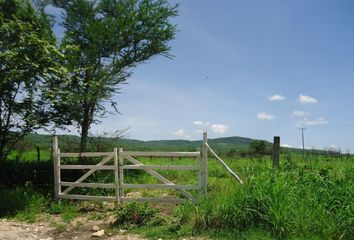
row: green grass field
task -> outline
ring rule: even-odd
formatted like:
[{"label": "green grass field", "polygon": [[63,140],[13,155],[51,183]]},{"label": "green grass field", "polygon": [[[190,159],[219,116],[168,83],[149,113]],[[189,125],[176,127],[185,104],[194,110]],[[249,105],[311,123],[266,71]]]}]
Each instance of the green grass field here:
[{"label": "green grass field", "polygon": [[[273,169],[271,160],[269,156],[254,158],[228,158],[224,161],[244,180],[245,184],[241,185],[230,176],[214,158],[209,158],[208,164],[209,168],[208,193],[206,198],[202,197],[197,191],[191,192],[200,200],[198,205],[187,203],[176,206],[166,206],[152,205],[137,204],[133,203],[120,205],[114,210],[120,220],[112,228],[125,228],[153,239],[168,237],[178,239],[188,236],[205,236],[218,239],[351,239],[354,235],[354,208],[353,201],[354,191],[353,187],[354,173],[353,156],[305,156],[304,161],[301,155],[288,154],[281,154],[280,169]],[[12,201],[1,201],[0,210],[0,216],[13,216],[21,220],[34,221],[38,212],[52,212],[57,208],[67,216],[75,217],[79,214],[75,206],[81,203],[75,202],[67,205],[68,201],[63,201],[63,205],[57,205],[52,198],[52,189],[38,191],[35,186],[31,187],[27,186],[0,190],[0,199],[16,199]],[[163,175],[177,184],[197,184],[197,171],[158,171]],[[129,196],[144,197],[170,196],[181,197],[179,193],[170,190],[146,189],[129,189],[124,192]],[[137,158],[143,163],[160,165],[177,164],[187,165],[195,164],[195,159],[185,158]],[[140,170],[125,170],[125,183],[159,183],[156,179]],[[87,180],[87,182],[114,182],[113,171],[98,171]],[[88,189],[75,189],[72,193],[103,195],[114,195],[114,190]],[[27,152],[22,154],[20,162],[36,162],[36,152]],[[75,170],[63,170],[62,176],[64,181],[72,181]],[[50,159],[48,151],[40,154],[45,159]],[[62,159],[68,163],[77,161],[77,159]]]}]

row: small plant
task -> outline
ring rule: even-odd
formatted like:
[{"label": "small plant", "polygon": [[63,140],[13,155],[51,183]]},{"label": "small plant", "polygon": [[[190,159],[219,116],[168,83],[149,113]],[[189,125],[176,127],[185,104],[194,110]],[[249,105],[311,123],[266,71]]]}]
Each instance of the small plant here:
[{"label": "small plant", "polygon": [[52,214],[61,214],[63,221],[68,223],[69,222],[76,217],[79,213],[77,207],[71,203],[67,201],[62,201],[60,202],[53,202],[50,206],[48,210],[49,213]]},{"label": "small plant", "polygon": [[54,228],[59,232],[64,232],[67,228],[67,224],[63,222],[55,222],[54,224]]},{"label": "small plant", "polygon": [[114,224],[114,225],[119,226],[128,226],[128,227],[132,225],[141,226],[145,225],[155,216],[156,212],[156,210],[150,207],[146,204],[139,203],[135,202],[131,202],[131,203],[124,204],[119,206],[115,213],[117,218],[117,219]]}]

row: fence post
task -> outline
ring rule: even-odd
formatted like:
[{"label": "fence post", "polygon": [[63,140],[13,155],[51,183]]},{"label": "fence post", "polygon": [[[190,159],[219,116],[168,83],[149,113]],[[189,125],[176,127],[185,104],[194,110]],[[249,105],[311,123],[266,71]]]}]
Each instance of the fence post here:
[{"label": "fence post", "polygon": [[37,162],[40,162],[40,147],[38,146],[36,146],[37,154]]},{"label": "fence post", "polygon": [[204,132],[203,135],[203,141],[202,152],[201,171],[201,177],[202,191],[204,195],[205,197],[207,193],[208,174],[208,155],[207,157],[208,150],[206,145],[207,141],[207,132]]},{"label": "fence post", "polygon": [[280,150],[280,137],[278,136],[274,136],[273,147],[273,152],[272,156],[273,164],[273,168],[278,167],[279,167]]},{"label": "fence post", "polygon": [[198,190],[200,194],[202,189],[201,172],[201,150],[199,146],[197,149],[197,151],[199,154],[197,158],[197,165],[198,169],[197,173],[198,175],[197,174],[198,184]]},{"label": "fence post", "polygon": [[60,164],[59,151],[60,151],[58,147],[58,137],[55,135],[53,135],[52,140],[52,154],[53,162],[54,180],[54,184],[55,200],[59,200],[60,188],[59,184],[60,180],[60,170],[59,168]]},{"label": "fence post", "polygon": [[124,196],[124,186],[123,188],[124,180],[124,171],[123,169],[124,163],[123,148],[119,148],[119,180],[120,178],[119,183],[119,188],[120,200],[122,200],[121,198],[125,197]]},{"label": "fence post", "polygon": [[120,201],[119,192],[119,174],[118,170],[119,172],[118,157],[118,149],[116,148],[114,148],[114,161],[115,171],[114,169],[115,177],[115,189],[116,201],[118,202]]}]

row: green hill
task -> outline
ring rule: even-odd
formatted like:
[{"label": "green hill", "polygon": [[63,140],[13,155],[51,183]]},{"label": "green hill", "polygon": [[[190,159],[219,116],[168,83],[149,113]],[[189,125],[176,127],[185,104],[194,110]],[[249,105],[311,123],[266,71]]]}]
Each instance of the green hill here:
[{"label": "green hill", "polygon": [[[127,150],[131,150],[170,151],[193,151],[202,146],[202,140],[195,141],[181,140],[160,140],[144,141],[132,139],[114,139],[104,138],[100,139],[94,138],[90,139],[89,149],[93,147],[94,144],[102,144],[114,147],[122,147]],[[253,139],[235,136],[236,137],[229,137],[212,139],[208,139],[209,145],[218,152],[224,152],[232,150],[246,150]],[[35,134],[29,134],[25,139],[27,143],[33,146],[38,146],[41,148],[51,148],[51,135]],[[80,142],[80,137],[73,135],[59,135],[59,143],[60,147],[76,149]]]}]

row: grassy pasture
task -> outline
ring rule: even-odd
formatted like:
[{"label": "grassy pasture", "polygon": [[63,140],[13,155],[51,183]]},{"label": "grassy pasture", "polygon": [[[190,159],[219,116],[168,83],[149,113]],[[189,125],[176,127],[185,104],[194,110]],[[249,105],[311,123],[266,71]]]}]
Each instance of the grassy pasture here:
[{"label": "grassy pasture", "polygon": [[[178,239],[192,235],[228,239],[352,239],[354,226],[353,186],[354,174],[353,156],[306,156],[303,162],[301,155],[288,153],[282,154],[280,160],[281,166],[279,170],[273,170],[270,156],[247,158],[224,158],[225,161],[246,183],[242,186],[228,175],[221,165],[213,158],[209,158],[209,182],[207,199],[199,196],[197,192],[191,192],[200,198],[200,204],[196,205],[188,203],[176,206],[167,206],[138,204],[132,203],[117,206],[114,212],[121,219],[114,227],[125,228],[153,239],[168,237]],[[9,189],[4,188],[0,189],[0,216],[15,217],[21,220],[34,221],[38,212],[57,212],[62,213],[67,222],[79,214],[78,210],[80,202],[63,201],[60,205],[52,201],[52,186],[47,186],[45,190],[38,191],[36,186],[28,185]],[[195,184],[197,180],[197,171],[157,171],[178,184]],[[167,165],[190,165],[196,163],[196,159],[186,158],[137,158],[145,164]],[[131,196],[141,197],[164,196],[180,196],[174,191],[151,189],[127,189],[125,193]],[[126,183],[159,183],[156,179],[140,170],[125,170]],[[86,182],[113,182],[114,177],[112,171],[98,171]],[[46,161],[36,162],[36,152],[29,152],[21,155],[25,160],[11,160],[25,165],[38,164],[45,164],[51,168],[51,162]],[[91,189],[75,189],[73,193],[103,195],[114,195],[113,190]],[[79,177],[81,173],[76,170],[63,170],[62,176],[64,180],[72,181]],[[77,159],[62,159],[67,163],[74,163]],[[135,216],[139,216],[139,222],[134,222]],[[45,153],[41,152],[41,156],[50,156]],[[48,183],[53,179],[48,176]],[[100,161],[93,158],[92,161]]]}]

